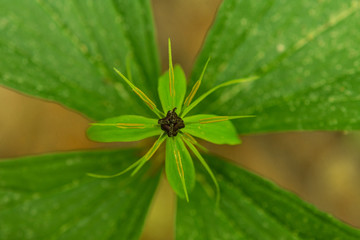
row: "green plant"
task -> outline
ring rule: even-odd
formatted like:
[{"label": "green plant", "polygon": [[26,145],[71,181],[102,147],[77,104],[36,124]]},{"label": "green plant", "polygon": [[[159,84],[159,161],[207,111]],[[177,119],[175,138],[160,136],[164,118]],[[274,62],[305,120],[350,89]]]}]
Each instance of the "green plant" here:
[{"label": "green plant", "polygon": [[[199,79],[209,56],[212,60],[203,76],[202,86],[198,94],[228,80],[257,75],[259,79],[246,86],[234,85],[231,90],[224,88],[207,97],[194,111],[219,115],[236,115],[253,114],[256,118],[242,119],[233,123],[239,133],[252,133],[297,130],[358,130],[360,116],[357,104],[359,85],[360,50],[356,48],[360,37],[358,30],[360,4],[356,1],[292,1],[284,2],[279,0],[255,1],[225,0],[200,52],[189,81],[191,86]],[[160,70],[149,2],[145,0],[67,1],[4,1],[0,2],[0,52],[2,59],[0,67],[0,84],[34,96],[59,102],[86,115],[95,121],[132,113],[150,116],[151,112],[135,94],[127,93],[129,89],[114,71],[112,67],[126,71],[129,79],[159,106],[159,100],[156,95]],[[138,149],[121,149],[32,156],[0,162],[0,239],[138,239],[147,211],[162,170],[146,163],[132,178],[127,173],[111,179],[90,178],[87,173],[105,174],[126,168],[138,159]],[[360,239],[360,232],[313,208],[292,194],[282,190],[257,176],[214,156],[205,155],[222,191],[218,206],[214,198],[211,178],[196,161],[198,182],[189,194],[189,202],[180,198],[177,202],[176,239]]]},{"label": "green plant", "polygon": [[[194,85],[189,94],[185,100],[186,86],[186,80],[185,75],[180,66],[173,67],[172,61],[171,44],[169,38],[169,70],[159,78],[158,87],[159,96],[164,112],[159,111],[156,104],[119,71],[114,69],[119,75],[159,119],[154,119],[136,115],[125,115],[107,119],[101,122],[92,124],[87,133],[92,140],[103,142],[116,142],[136,141],[156,135],[161,135],[145,155],[125,169],[118,173],[111,175],[87,174],[90,176],[100,178],[110,178],[119,176],[133,169],[132,176],[138,172],[141,168],[155,153],[166,139],[166,171],[167,179],[177,195],[189,201],[188,191],[193,189],[195,182],[195,172],[191,157],[186,147],[187,146],[199,160],[203,166],[208,172],[215,184],[217,191],[217,200],[220,197],[218,184],[211,170],[195,146],[207,150],[192,137],[193,135],[213,143],[220,144],[239,144],[240,142],[234,127],[229,120],[242,118],[255,117],[250,115],[238,116],[220,116],[208,114],[200,114],[185,118],[186,114],[189,112],[209,95],[219,88],[254,80],[256,77],[232,80],[219,85],[211,89],[199,97],[193,103],[192,101],[201,84],[203,75],[209,60],[206,64],[199,79]],[[132,73],[128,73],[130,77]]]}]

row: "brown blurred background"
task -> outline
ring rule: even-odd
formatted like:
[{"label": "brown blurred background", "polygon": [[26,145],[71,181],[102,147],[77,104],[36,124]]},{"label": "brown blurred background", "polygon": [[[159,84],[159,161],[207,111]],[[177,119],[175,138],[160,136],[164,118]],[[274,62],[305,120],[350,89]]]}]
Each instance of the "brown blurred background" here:
[{"label": "brown blurred background", "polygon": [[[282,133],[251,136],[242,136],[243,144],[239,146],[224,146],[206,145],[213,151],[275,182],[279,185],[298,194],[304,200],[354,226],[360,228],[360,134],[356,133],[332,132],[307,132],[303,133]],[[88,141],[85,134],[89,121],[82,116],[59,105],[28,97],[0,87],[0,158],[8,158],[38,153],[93,148],[103,146]],[[167,38],[171,37],[172,41],[174,62],[182,65],[188,75],[208,29],[212,22],[221,0],[152,0],[157,31],[157,37],[164,70],[167,64]],[[173,239],[173,230],[175,198],[166,181],[162,181],[158,190],[145,226],[142,240],[165,240]]]}]

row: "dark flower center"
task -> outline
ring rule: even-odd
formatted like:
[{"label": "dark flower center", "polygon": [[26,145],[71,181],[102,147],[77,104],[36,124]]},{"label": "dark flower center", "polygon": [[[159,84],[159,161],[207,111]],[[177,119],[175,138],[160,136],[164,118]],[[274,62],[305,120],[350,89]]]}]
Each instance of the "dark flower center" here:
[{"label": "dark flower center", "polygon": [[158,124],[162,125],[161,126],[161,129],[166,132],[169,137],[172,137],[177,135],[180,129],[185,127],[184,121],[176,114],[176,108],[175,108],[172,110],[168,111],[166,117],[158,120]]}]

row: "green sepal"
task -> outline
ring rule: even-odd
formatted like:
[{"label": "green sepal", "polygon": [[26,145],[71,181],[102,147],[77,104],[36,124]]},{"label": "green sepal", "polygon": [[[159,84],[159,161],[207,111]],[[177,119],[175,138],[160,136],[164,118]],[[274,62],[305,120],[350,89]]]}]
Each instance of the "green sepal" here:
[{"label": "green sepal", "polygon": [[92,126],[88,128],[87,133],[88,137],[92,140],[100,142],[121,142],[136,141],[144,139],[152,136],[161,135],[162,131],[157,122],[158,120],[135,115],[124,115],[118,117],[110,118],[100,122],[91,124]]},{"label": "green sepal", "polygon": [[134,176],[141,168],[154,154],[161,145],[162,143],[165,139],[166,135],[164,134],[162,134],[158,139],[143,157],[138,160],[122,171],[115,174],[109,175],[98,174],[92,173],[87,173],[88,176],[96,178],[112,178],[120,176],[124,174],[133,169],[134,169],[131,175],[132,176]]},{"label": "green sepal", "polygon": [[146,162],[150,160],[150,159],[159,148],[163,142],[166,138],[166,134],[164,133],[162,133],[162,134],[149,150],[144,156],[143,158],[139,160],[139,162],[134,170],[131,175],[132,176],[134,176],[142,167]]},{"label": "green sepal", "polygon": [[166,157],[165,168],[168,181],[171,186],[177,195],[182,198],[186,198],[187,201],[189,201],[188,194],[193,188],[195,184],[195,171],[193,163],[191,157],[182,140],[179,136],[175,137],[167,138],[166,145]]},{"label": "green sepal", "polygon": [[158,87],[158,91],[163,110],[165,114],[170,110],[177,108],[177,112],[180,113],[182,108],[183,102],[186,92],[186,78],[183,69],[177,64],[174,69],[174,82],[171,92],[170,89],[171,85],[169,75],[169,71],[166,71],[159,79]]},{"label": "green sepal", "polygon": [[188,96],[186,98],[184,102],[184,106],[185,108],[189,106],[191,102],[198,90],[200,86],[205,72],[208,64],[210,60],[210,58],[209,57],[205,65],[199,78],[195,84],[194,85]]},{"label": "green sepal", "polygon": [[216,203],[219,204],[220,198],[220,190],[219,185],[215,176],[211,169],[208,165],[204,158],[201,155],[194,145],[189,141],[185,138],[183,137],[182,139],[194,154],[198,159],[205,169],[210,176],[214,183],[216,190]]},{"label": "green sepal", "polygon": [[232,118],[232,117],[225,116],[221,116],[205,114],[198,115],[194,115],[183,119],[185,123],[185,128],[181,130],[183,132],[216,144],[226,144],[233,145],[240,144],[241,140],[238,138],[236,130],[232,123],[228,120]]},{"label": "green sepal", "polygon": [[259,78],[258,76],[252,76],[252,77],[237,79],[228,81],[216,86],[203,94],[199,97],[187,107],[183,109],[185,110],[181,113],[181,117],[183,117],[191,110],[195,107],[203,100],[209,95],[218,89],[224,87],[232,85],[246,82],[250,82],[255,80]]},{"label": "green sepal", "polygon": [[161,111],[159,111],[156,105],[142,90],[137,87],[127,78],[121,73],[118,69],[114,68],[115,72],[124,80],[139,97],[149,108],[152,111],[159,117],[162,117],[162,115]]}]

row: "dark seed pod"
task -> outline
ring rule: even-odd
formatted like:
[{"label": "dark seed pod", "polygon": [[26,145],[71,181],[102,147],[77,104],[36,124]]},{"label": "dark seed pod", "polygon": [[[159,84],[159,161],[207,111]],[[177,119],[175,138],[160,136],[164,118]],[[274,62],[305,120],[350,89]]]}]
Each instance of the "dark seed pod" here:
[{"label": "dark seed pod", "polygon": [[168,111],[166,117],[158,120],[158,124],[162,125],[161,126],[161,129],[166,132],[169,137],[172,137],[177,135],[179,131],[179,130],[185,127],[184,121],[176,114],[176,108],[175,108],[172,110]]}]

